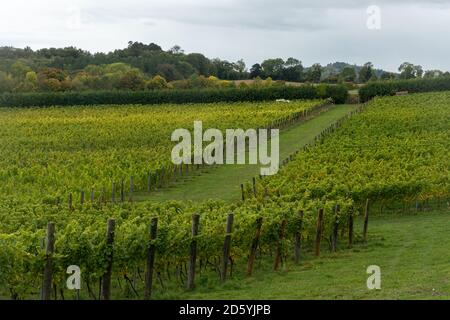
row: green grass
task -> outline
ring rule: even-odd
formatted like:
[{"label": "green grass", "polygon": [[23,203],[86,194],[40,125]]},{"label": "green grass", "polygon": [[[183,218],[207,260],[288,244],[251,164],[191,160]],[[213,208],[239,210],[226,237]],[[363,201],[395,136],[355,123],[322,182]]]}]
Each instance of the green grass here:
[{"label": "green grass", "polygon": [[[260,169],[260,165],[223,165],[203,170],[200,175],[194,174],[176,183],[170,187],[149,193],[136,193],[134,199],[138,201],[150,200],[155,201],[178,200],[187,200],[200,201],[206,199],[239,200],[240,196],[240,184],[250,181],[254,177],[259,175]],[[338,105],[331,109],[304,123],[289,128],[280,132],[280,161],[313,140],[315,136],[332,123],[336,121],[357,107],[357,105]]]},{"label": "green grass", "polygon": [[[450,211],[443,209],[434,211],[403,214],[387,214],[371,216],[369,224],[369,240],[367,244],[359,242],[351,249],[345,248],[345,241],[341,241],[339,253],[331,254],[324,248],[321,258],[312,258],[311,253],[307,253],[301,264],[297,266],[290,262],[287,270],[276,272],[265,270],[258,270],[251,279],[241,276],[226,283],[198,287],[194,292],[182,292],[177,298],[186,299],[351,299],[450,299],[450,226]],[[370,265],[378,265],[381,269],[381,290],[368,290],[366,284],[368,275],[365,269]],[[355,231],[361,231],[361,219],[357,220]]]}]

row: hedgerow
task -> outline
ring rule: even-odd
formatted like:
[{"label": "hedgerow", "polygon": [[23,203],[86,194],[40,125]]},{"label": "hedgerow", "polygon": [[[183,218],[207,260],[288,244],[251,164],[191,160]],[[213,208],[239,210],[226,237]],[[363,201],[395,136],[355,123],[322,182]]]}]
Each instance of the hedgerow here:
[{"label": "hedgerow", "polygon": [[362,102],[366,102],[376,96],[386,96],[393,95],[397,92],[402,91],[407,91],[411,93],[425,92],[442,91],[450,90],[450,77],[438,77],[440,78],[426,79],[394,80],[390,81],[381,81],[371,82],[361,88],[359,91],[360,98]]},{"label": "hedgerow", "polygon": [[152,104],[175,103],[202,103],[225,102],[264,101],[279,99],[304,99],[331,98],[337,103],[345,103],[347,96],[347,89],[343,86],[327,85],[323,85],[316,87],[309,85],[298,87],[288,87],[248,88],[244,89],[240,88],[212,89],[155,90],[139,91],[103,91],[69,92],[17,93],[7,93],[0,95],[0,106],[5,107],[24,107],[35,106],[39,107],[61,105],[59,106],[76,105],[124,104]]}]

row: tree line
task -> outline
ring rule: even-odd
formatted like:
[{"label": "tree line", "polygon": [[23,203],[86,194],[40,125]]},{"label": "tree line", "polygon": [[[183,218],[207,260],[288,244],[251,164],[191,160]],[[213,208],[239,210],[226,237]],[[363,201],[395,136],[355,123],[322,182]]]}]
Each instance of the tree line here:
[{"label": "tree line", "polygon": [[199,53],[185,53],[178,45],[166,51],[154,43],[146,44],[130,41],[127,47],[107,53],[93,53],[73,47],[59,48],[47,48],[36,50],[27,47],[23,49],[8,47],[0,47],[0,92],[69,91],[98,90],[136,90],[174,88],[178,89],[191,88],[221,88],[241,86],[248,87],[248,83],[240,82],[238,86],[233,80],[258,79],[250,86],[268,86],[281,83],[285,81],[314,83],[323,82],[329,83],[356,82],[363,83],[377,79],[392,79],[396,78],[407,79],[421,77],[434,77],[445,74],[440,70],[423,71],[421,67],[406,62],[399,67],[400,74],[384,72],[378,77],[370,61],[361,67],[344,64],[327,76],[328,65],[324,67],[317,63],[305,68],[301,61],[292,57],[285,60],[278,58],[268,59],[253,65],[248,69],[242,59],[235,62],[218,59],[210,59]]}]

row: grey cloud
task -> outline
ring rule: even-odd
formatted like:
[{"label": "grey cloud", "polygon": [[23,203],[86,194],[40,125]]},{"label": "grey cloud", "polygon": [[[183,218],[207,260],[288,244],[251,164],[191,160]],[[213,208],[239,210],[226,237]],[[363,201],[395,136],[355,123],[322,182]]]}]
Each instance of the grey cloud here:
[{"label": "grey cloud", "polygon": [[268,30],[320,30],[333,28],[337,26],[334,20],[329,18],[328,13],[333,11],[352,10],[360,10],[363,14],[369,5],[376,5],[383,7],[419,5],[428,7],[433,6],[449,6],[450,0],[420,0],[416,1],[410,0],[396,0],[392,1],[384,0],[342,0],[338,1],[328,0],[317,1],[291,0],[272,1],[268,0],[226,1],[201,1],[193,2],[155,1],[145,2],[137,0],[129,0],[126,5],[110,3],[104,6],[97,1],[97,6],[88,6],[87,11],[94,11],[97,19],[111,20],[118,19],[143,19],[166,20],[178,23],[215,27],[263,29]]}]

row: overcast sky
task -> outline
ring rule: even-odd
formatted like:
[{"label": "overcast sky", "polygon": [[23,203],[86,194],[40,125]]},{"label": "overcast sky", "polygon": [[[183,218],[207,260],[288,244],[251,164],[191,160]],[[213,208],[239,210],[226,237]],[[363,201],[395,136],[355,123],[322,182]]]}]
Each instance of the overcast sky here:
[{"label": "overcast sky", "polygon": [[[370,61],[378,67],[393,71],[404,61],[420,64],[426,69],[450,70],[450,0],[377,0],[371,1],[359,0],[204,0],[5,0],[0,0],[0,46],[30,47],[34,48],[74,46],[94,52],[124,48],[129,40],[147,43],[154,42],[160,45],[166,50],[178,43],[186,52],[200,52],[211,58],[217,57],[233,61],[243,58],[247,66],[270,57],[296,57],[307,66],[317,62],[324,64],[329,62],[340,61],[359,64]],[[366,9],[373,4],[380,9],[380,20],[376,11]]]}]

